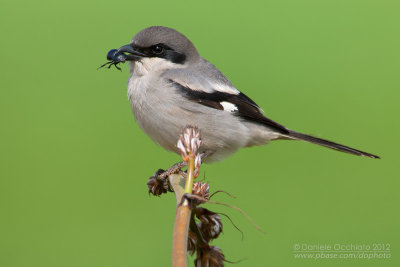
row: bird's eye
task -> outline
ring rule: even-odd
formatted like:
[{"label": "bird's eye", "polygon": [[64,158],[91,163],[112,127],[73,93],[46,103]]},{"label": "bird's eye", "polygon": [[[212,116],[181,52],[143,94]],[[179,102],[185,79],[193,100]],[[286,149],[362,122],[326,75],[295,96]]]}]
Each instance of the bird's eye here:
[{"label": "bird's eye", "polygon": [[159,55],[163,53],[164,51],[164,47],[160,45],[157,45],[152,48],[153,53]]}]

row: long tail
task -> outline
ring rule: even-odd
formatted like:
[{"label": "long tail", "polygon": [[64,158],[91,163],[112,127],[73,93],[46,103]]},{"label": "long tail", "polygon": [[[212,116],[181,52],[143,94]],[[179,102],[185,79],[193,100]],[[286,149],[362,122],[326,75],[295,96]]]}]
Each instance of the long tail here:
[{"label": "long tail", "polygon": [[343,152],[365,157],[376,158],[380,158],[379,156],[375,155],[365,152],[346,146],[330,141],[319,138],[289,130],[289,134],[285,135],[290,139],[302,140],[304,141],[315,144],[320,145],[325,147]]}]

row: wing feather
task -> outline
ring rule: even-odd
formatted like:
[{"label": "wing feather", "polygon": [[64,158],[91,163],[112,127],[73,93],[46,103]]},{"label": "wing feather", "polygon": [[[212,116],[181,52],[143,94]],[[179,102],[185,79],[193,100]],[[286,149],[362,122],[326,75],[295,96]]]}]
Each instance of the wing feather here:
[{"label": "wing feather", "polygon": [[264,116],[260,110],[259,106],[252,100],[247,96],[240,92],[237,94],[228,93],[214,90],[210,92],[206,92],[201,90],[197,90],[186,85],[182,84],[175,80],[169,78],[169,82],[185,97],[189,100],[209,107],[223,111],[224,108],[221,102],[227,102],[232,104],[236,106],[237,110],[233,111],[234,114],[245,120],[261,124],[265,126],[273,129],[283,134],[289,134],[289,130],[282,125]]}]

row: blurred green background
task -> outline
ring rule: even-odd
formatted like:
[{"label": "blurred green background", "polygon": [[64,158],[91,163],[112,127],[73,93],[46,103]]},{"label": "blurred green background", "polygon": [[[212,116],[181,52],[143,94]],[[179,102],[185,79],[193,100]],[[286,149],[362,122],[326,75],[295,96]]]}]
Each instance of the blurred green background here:
[{"label": "blurred green background", "polygon": [[[170,266],[171,242],[175,205],[173,193],[157,198],[148,196],[146,182],[156,169],[167,167],[181,158],[155,145],[139,128],[132,115],[126,93],[128,64],[121,71],[96,68],[105,62],[106,51],[128,43],[135,33],[150,25],[162,25],[176,28],[192,40],[202,55],[224,72],[234,85],[256,101],[269,117],[293,129],[326,138],[382,156],[381,160],[362,158],[299,142],[279,141],[264,147],[245,149],[223,162],[203,166],[201,174],[214,190],[223,189],[238,197],[234,200],[220,194],[215,200],[238,206],[250,215],[265,231],[266,235],[261,234],[241,215],[232,209],[208,205],[211,210],[228,213],[244,233],[244,240],[226,219],[223,234],[214,244],[220,247],[230,261],[247,259],[236,266],[399,266],[399,124],[400,4],[397,0],[269,1],[1,1],[0,12],[1,37],[0,94],[1,125],[0,138],[0,267],[39,266]],[[392,259],[315,260],[293,259],[294,244],[313,244],[357,244],[390,243],[392,250]]]}]

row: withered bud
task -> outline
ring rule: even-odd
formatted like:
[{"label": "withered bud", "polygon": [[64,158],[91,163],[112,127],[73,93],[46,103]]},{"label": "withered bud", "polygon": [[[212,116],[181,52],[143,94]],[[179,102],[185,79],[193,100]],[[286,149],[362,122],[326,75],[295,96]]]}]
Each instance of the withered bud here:
[{"label": "withered bud", "polygon": [[204,238],[207,242],[213,239],[215,239],[219,236],[223,229],[223,224],[222,226],[221,218],[218,214],[211,211],[207,209],[199,207],[197,207],[196,210],[196,216],[200,221],[200,223],[198,223],[198,227]]},{"label": "withered bud", "polygon": [[197,154],[195,157],[195,164],[194,177],[197,178],[199,174],[200,170],[200,167],[202,163],[202,158],[200,154]]},{"label": "withered bud", "polygon": [[192,256],[195,252],[196,251],[197,237],[195,233],[193,231],[189,230],[188,235],[187,252]]},{"label": "withered bud", "polygon": [[167,192],[169,189],[169,185],[167,180],[165,179],[160,179],[153,176],[151,177],[150,177],[148,182],[147,185],[150,193],[156,196],[158,196],[164,193],[168,193]]},{"label": "withered bud", "polygon": [[200,138],[200,132],[198,128],[197,127],[187,126],[183,131],[179,138],[177,143],[177,147],[181,153],[182,157],[184,161],[187,161],[189,156],[193,157],[197,154],[198,150],[202,143],[202,142]]},{"label": "withered bud", "polygon": [[209,187],[208,183],[197,182],[193,184],[192,194],[193,194],[197,195],[207,200],[209,200]]},{"label": "withered bud", "polygon": [[210,246],[207,244],[203,244],[197,251],[196,260],[195,258],[194,265],[197,267],[202,267],[206,266],[211,267],[220,267],[224,266],[225,257],[220,248],[219,248],[215,246]]}]

